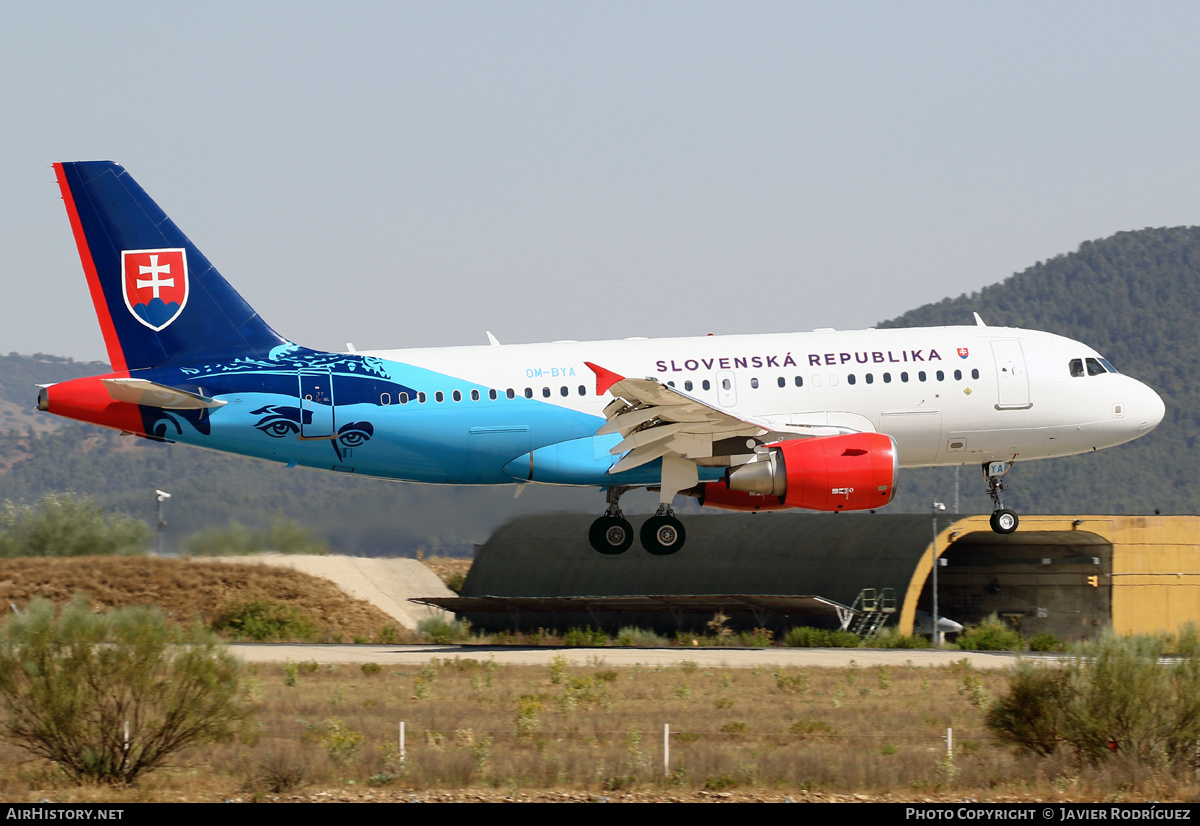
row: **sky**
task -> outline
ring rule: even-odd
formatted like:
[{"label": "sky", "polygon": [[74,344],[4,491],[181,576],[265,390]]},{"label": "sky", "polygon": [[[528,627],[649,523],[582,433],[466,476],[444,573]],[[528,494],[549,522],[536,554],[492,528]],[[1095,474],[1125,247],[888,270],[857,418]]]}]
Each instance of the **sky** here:
[{"label": "sky", "polygon": [[1177,2],[543,2],[20,2],[0,0],[0,147],[10,163],[0,194],[0,350],[104,360],[105,353],[51,165],[60,160],[112,159],[121,163],[279,334],[310,347],[371,349],[485,343],[488,329],[503,343],[868,327],[925,303],[977,290],[1043,260],[1124,229],[1200,224],[1200,4]]}]

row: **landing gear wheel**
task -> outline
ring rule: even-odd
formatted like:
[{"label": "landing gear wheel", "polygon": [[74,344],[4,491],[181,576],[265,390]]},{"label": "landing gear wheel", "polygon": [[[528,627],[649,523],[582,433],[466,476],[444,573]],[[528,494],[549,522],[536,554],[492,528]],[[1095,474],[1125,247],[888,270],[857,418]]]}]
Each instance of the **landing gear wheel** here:
[{"label": "landing gear wheel", "polygon": [[1013,533],[1018,528],[1019,518],[1013,510],[1004,508],[1002,494],[1009,486],[1005,483],[1004,478],[1012,467],[1016,457],[1006,462],[984,462],[982,468],[988,487],[988,494],[993,503],[994,509],[990,519],[991,529],[998,534],[1005,535]]},{"label": "landing gear wheel", "polygon": [[1015,532],[1019,524],[1019,519],[1017,514],[1013,511],[1009,509],[1001,509],[994,512],[990,518],[990,524],[992,529],[995,533],[1005,535]]},{"label": "landing gear wheel", "polygon": [[655,555],[672,555],[682,548],[686,538],[686,533],[681,522],[673,516],[665,515],[656,515],[646,520],[641,529],[640,534],[641,543],[648,552]]},{"label": "landing gear wheel", "polygon": [[594,550],[607,555],[615,555],[623,553],[632,546],[634,534],[632,525],[622,517],[606,516],[600,517],[593,522],[589,531],[589,541]]}]

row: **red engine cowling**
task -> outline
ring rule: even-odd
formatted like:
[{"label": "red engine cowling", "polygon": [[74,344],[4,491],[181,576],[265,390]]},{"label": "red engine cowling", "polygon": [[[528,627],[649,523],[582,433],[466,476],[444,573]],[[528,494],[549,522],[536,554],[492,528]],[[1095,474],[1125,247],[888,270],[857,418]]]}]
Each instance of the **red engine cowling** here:
[{"label": "red engine cowling", "polygon": [[893,499],[898,471],[898,453],[894,440],[886,434],[859,433],[838,436],[790,440],[769,445],[770,451],[760,456],[759,460],[732,470],[725,482],[705,485],[704,505],[738,510],[758,510],[796,508],[825,511],[860,510],[882,507]]},{"label": "red engine cowling", "polygon": [[791,509],[784,502],[783,497],[772,495],[758,495],[743,491],[729,489],[724,481],[703,484],[698,499],[702,506],[711,508],[738,511],[769,511]]}]

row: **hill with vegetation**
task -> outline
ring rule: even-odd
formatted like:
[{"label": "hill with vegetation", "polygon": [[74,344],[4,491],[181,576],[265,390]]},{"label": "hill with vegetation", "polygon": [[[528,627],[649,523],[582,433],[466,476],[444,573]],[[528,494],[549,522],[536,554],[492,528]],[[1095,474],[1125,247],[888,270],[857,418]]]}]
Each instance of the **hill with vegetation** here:
[{"label": "hill with vegetation", "polygon": [[[259,530],[282,516],[312,529],[334,552],[365,555],[464,554],[483,541],[500,523],[519,514],[551,510],[602,511],[602,499],[596,491],[531,486],[514,502],[513,488],[425,486],[355,478],[137,439],[36,412],[36,385],[107,371],[107,366],[44,355],[24,356],[0,356],[0,499],[35,503],[49,491],[72,490],[156,524],[154,489],[168,490],[166,548],[174,549],[195,532],[236,522]],[[879,327],[972,324],[975,311],[990,325],[1026,327],[1062,334],[1095,347],[1119,368],[1153,386],[1166,400],[1167,417],[1154,433],[1127,445],[1085,456],[1016,465],[1005,503],[1024,513],[1200,513],[1200,486],[1192,463],[1200,415],[1200,389],[1193,377],[1200,355],[1195,325],[1200,313],[1200,228],[1182,227],[1123,232],[1037,264],[981,291],[917,308]],[[903,472],[893,512],[924,512],[934,498],[954,506],[955,469],[939,468]],[[959,469],[959,511],[966,513],[991,511],[980,471],[973,464]],[[654,509],[657,497],[633,491],[621,502],[631,512]]]},{"label": "hill with vegetation", "polygon": [[[981,291],[917,308],[878,326],[895,327],[973,324],[972,313],[977,311],[987,324],[1042,330],[1063,335],[1094,347],[1120,370],[1156,388],[1166,403],[1166,418],[1155,431],[1129,444],[1092,454],[1040,462],[1018,463],[1008,478],[1012,486],[1005,503],[1019,511],[1045,513],[1200,513],[1200,488],[1194,463],[1196,441],[1200,433],[1200,389],[1195,378],[1200,348],[1195,326],[1200,314],[1200,226],[1136,230],[1081,244],[1078,250],[1039,263]],[[931,499],[953,502],[954,469],[941,468],[904,472],[894,508],[914,512],[928,509]],[[987,512],[990,508],[980,469],[971,465],[960,470],[960,511]]]}]

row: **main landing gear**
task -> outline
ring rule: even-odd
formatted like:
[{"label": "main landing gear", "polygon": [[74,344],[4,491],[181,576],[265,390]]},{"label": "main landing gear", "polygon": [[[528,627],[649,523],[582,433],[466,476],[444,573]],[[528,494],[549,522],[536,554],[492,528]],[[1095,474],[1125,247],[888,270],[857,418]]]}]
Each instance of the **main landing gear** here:
[{"label": "main landing gear", "polygon": [[592,523],[589,532],[589,540],[592,548],[603,554],[612,555],[621,554],[631,547],[634,535],[632,526],[624,517],[619,507],[619,498],[628,488],[612,487],[607,490],[608,507],[605,513]]},{"label": "main landing gear", "polygon": [[1003,507],[1002,494],[1009,487],[1004,481],[1005,476],[1012,466],[1013,462],[992,462],[983,464],[983,472],[987,481],[988,489],[988,494],[994,505],[994,510],[990,518],[990,526],[995,533],[1005,535],[1015,532],[1019,524],[1019,517],[1014,511]]},{"label": "main landing gear", "polygon": [[[608,508],[604,514],[593,522],[589,530],[589,542],[596,551],[609,555],[621,554],[632,546],[634,534],[632,526],[624,517],[619,507],[619,498],[628,488],[614,487],[607,490]],[[641,545],[650,553],[656,555],[672,555],[683,546],[686,536],[685,529],[668,505],[660,505],[656,514],[645,521],[640,532]]]},{"label": "main landing gear", "polygon": [[660,505],[655,515],[646,520],[642,527],[640,534],[641,543],[648,552],[655,555],[669,555],[678,551],[684,544],[686,533],[682,523],[675,517],[672,509],[666,505]]}]

